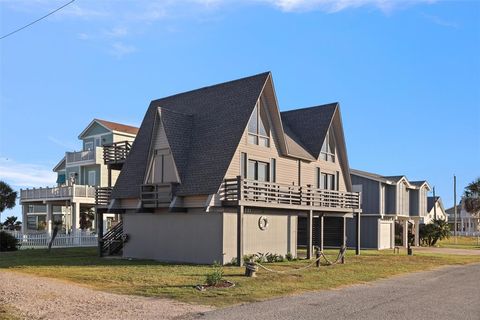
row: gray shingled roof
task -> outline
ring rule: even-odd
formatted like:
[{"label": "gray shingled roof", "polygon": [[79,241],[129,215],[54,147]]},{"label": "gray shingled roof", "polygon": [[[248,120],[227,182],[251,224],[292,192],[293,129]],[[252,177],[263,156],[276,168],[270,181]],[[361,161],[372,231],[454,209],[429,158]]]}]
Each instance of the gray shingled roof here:
[{"label": "gray shingled roof", "polygon": [[386,180],[391,180],[395,182],[397,182],[401,180],[402,178],[406,178],[404,177],[406,176],[400,175],[396,176],[384,176],[384,178],[388,179]]},{"label": "gray shingled roof", "polygon": [[435,201],[433,196],[429,196],[427,199],[427,212],[430,212],[434,205],[436,201],[437,201],[441,198],[439,196],[435,197]]},{"label": "gray shingled roof", "polygon": [[[152,101],[147,111],[128,158],[118,178],[112,193],[112,198],[139,198],[147,167],[151,142],[158,110],[169,142],[181,182],[177,189],[177,195],[182,196],[216,193],[223,179],[257,101],[271,73],[267,72],[253,76],[183,93]],[[338,105],[337,103],[283,112],[281,114],[285,137],[290,155],[304,159],[313,160],[317,159],[326,134]]]},{"label": "gray shingled roof", "polygon": [[[181,181],[177,191],[178,195],[212,194],[216,193],[226,172],[256,103],[270,74],[266,72],[253,76],[187,92],[152,101],[147,111],[128,158],[118,178],[112,193],[112,198],[139,198],[148,162],[150,143],[153,132],[155,116],[158,108],[162,109],[162,120],[170,143]],[[188,130],[177,137],[177,133],[185,129],[181,126],[187,126]]]},{"label": "gray shingled roof", "polygon": [[281,113],[282,122],[293,131],[300,140],[301,145],[305,146],[312,156],[316,159],[318,158],[327,132],[338,104],[337,102],[329,104],[313,107],[282,112]]}]

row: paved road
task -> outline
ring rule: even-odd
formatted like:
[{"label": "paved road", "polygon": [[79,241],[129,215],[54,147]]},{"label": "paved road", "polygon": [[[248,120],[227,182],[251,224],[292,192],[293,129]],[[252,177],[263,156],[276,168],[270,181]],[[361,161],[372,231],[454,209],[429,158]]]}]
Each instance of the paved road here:
[{"label": "paved road", "polygon": [[415,252],[436,253],[440,254],[459,255],[480,255],[480,250],[478,249],[470,249],[450,248],[446,248],[426,247],[415,247],[414,246],[413,251],[415,255]]},{"label": "paved road", "polygon": [[480,320],[480,264],[464,266],[444,267],[433,271],[423,272],[400,276],[361,285],[357,285],[336,290],[322,291],[276,299],[263,302],[212,311],[198,316],[197,319],[208,320],[218,319],[222,320],[245,319],[279,320],[292,319],[299,320],[316,319],[409,319],[429,319],[436,320],[445,319]]}]

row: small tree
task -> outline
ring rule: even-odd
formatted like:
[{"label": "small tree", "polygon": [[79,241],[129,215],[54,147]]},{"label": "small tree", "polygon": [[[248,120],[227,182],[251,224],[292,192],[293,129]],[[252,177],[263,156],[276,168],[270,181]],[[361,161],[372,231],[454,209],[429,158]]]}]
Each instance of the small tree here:
[{"label": "small tree", "polygon": [[473,216],[473,217],[480,218],[480,178],[478,178],[466,186],[464,193],[464,197],[463,199],[465,210]]},{"label": "small tree", "polygon": [[13,189],[6,183],[2,181],[0,181],[0,216],[1,218],[1,213],[5,211],[7,209],[12,209],[15,205],[16,204],[17,192],[13,191]]},{"label": "small tree", "polygon": [[8,216],[3,224],[3,226],[9,230],[20,230],[21,226],[21,222],[16,220],[18,220],[18,218],[14,216],[10,216],[9,218]]},{"label": "small tree", "polygon": [[420,239],[423,244],[429,246],[435,246],[438,241],[444,239],[449,238],[450,234],[450,228],[447,221],[439,219],[435,219],[431,223],[421,226],[419,232]]}]

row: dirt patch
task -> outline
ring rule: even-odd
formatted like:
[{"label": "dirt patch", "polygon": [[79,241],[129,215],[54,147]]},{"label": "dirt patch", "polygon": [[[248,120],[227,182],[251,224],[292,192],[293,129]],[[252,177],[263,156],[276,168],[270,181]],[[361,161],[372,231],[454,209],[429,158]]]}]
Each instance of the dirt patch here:
[{"label": "dirt patch", "polygon": [[97,291],[92,289],[67,282],[8,271],[0,271],[0,304],[11,306],[18,311],[17,317],[28,319],[96,319],[100,320],[115,319],[173,319],[201,313],[213,309],[205,306],[192,305],[162,298],[150,298],[127,295],[121,295]]}]

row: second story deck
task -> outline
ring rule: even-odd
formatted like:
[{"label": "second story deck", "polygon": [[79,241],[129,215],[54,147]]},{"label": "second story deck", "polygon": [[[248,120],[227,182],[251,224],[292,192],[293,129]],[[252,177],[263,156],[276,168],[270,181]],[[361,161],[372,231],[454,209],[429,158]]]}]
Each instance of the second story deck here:
[{"label": "second story deck", "polygon": [[223,184],[220,195],[224,206],[232,206],[240,205],[256,207],[285,209],[343,212],[361,212],[360,194],[355,192],[344,192],[332,190],[317,189],[310,186],[304,186],[290,185],[244,179],[238,177],[235,179],[226,179]]},{"label": "second story deck", "polygon": [[72,200],[75,198],[82,198],[93,203],[95,199],[95,187],[86,185],[71,185],[73,186],[49,187],[43,188],[21,189],[20,194],[21,202],[36,201],[66,200]]}]

